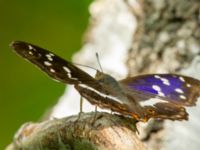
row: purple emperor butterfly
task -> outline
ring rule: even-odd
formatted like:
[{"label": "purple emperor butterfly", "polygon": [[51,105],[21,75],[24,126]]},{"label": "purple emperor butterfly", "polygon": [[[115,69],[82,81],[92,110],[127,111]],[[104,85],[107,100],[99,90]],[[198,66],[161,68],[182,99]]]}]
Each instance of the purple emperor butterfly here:
[{"label": "purple emperor butterfly", "polygon": [[73,84],[76,89],[82,97],[86,98],[90,103],[99,107],[108,109],[122,114],[131,116],[139,121],[146,121],[151,118],[167,119],[176,120],[188,120],[188,115],[184,107],[185,106],[192,106],[196,104],[197,99],[200,95],[200,81],[193,78],[180,75],[172,74],[150,74],[131,77],[125,79],[120,81],[115,80],[112,76],[101,72],[97,70],[96,76],[94,78],[71,63],[70,61],[65,60],[51,52],[37,46],[24,42],[16,41],[11,44],[11,46],[15,51],[15,52],[26,59],[34,64],[51,77],[59,81],[69,84]]}]

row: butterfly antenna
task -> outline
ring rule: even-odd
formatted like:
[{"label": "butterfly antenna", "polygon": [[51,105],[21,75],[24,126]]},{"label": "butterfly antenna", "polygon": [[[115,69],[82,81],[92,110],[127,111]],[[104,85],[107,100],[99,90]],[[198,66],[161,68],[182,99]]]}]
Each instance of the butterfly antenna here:
[{"label": "butterfly antenna", "polygon": [[76,63],[73,62],[72,64],[79,66],[86,67],[94,70],[97,71],[97,69],[87,65],[84,65]]},{"label": "butterfly antenna", "polygon": [[98,64],[100,68],[101,72],[103,72],[103,70],[101,66],[98,53],[96,51],[96,56]]}]

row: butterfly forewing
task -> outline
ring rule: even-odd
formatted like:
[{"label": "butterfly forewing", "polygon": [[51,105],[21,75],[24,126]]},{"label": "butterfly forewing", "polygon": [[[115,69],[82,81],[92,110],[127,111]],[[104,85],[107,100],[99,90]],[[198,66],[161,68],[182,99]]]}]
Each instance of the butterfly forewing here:
[{"label": "butterfly forewing", "polygon": [[34,64],[46,73],[51,77],[59,81],[70,84],[74,84],[83,83],[88,84],[86,83],[94,82],[94,80],[90,75],[83,71],[78,68],[71,63],[66,60],[65,60],[51,52],[37,46],[25,42],[17,41],[16,41],[11,44],[11,46],[16,52],[18,54]]}]

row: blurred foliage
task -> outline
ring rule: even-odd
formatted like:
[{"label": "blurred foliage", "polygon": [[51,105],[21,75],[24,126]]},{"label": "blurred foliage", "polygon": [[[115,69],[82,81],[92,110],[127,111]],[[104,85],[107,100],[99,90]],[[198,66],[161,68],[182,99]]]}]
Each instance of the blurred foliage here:
[{"label": "blurred foliage", "polygon": [[87,25],[89,15],[88,10],[88,6],[91,0],[76,0],[46,1],[48,0],[41,1],[37,0],[33,1],[27,0],[17,0],[19,1],[10,0],[6,1],[2,0],[0,2],[0,64],[1,68],[0,79],[0,115],[1,120],[0,129],[0,149],[4,149],[6,145],[10,143],[14,134],[20,126],[22,124],[28,121],[36,121],[54,104],[58,98],[64,92],[65,85],[55,82],[51,80],[32,65],[28,63],[14,53],[8,45],[13,40],[20,40],[32,43],[48,49],[69,60],[72,54],[81,47],[81,39]]}]

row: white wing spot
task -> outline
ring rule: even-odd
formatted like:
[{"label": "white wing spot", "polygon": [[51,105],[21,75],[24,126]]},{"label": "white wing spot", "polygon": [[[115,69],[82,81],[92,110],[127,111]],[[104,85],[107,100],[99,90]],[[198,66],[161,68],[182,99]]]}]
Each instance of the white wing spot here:
[{"label": "white wing spot", "polygon": [[74,80],[78,80],[78,79],[71,76],[71,71],[65,66],[63,66],[64,71],[66,71],[69,78]]},{"label": "white wing spot", "polygon": [[31,51],[27,52],[31,55],[33,55],[33,52]]},{"label": "white wing spot", "polygon": [[46,58],[50,61],[53,61],[53,58],[51,57]]},{"label": "white wing spot", "polygon": [[51,53],[47,54],[46,55],[46,56],[49,61],[53,61],[52,55],[53,56],[55,56]]},{"label": "white wing spot", "polygon": [[54,56],[56,56],[54,54],[50,53],[49,54],[49,55]]},{"label": "white wing spot", "polygon": [[158,75],[154,75],[155,78],[160,79],[163,83],[164,84],[169,86],[170,84],[169,80],[165,78],[162,78],[162,77]]},{"label": "white wing spot", "polygon": [[158,96],[160,96],[164,97],[166,95],[162,92],[158,91]]},{"label": "white wing spot", "polygon": [[154,77],[159,79],[162,78],[158,75],[154,75]]},{"label": "white wing spot", "polygon": [[153,85],[152,88],[158,92],[158,96],[165,96],[165,95],[162,91],[161,93],[161,88],[157,85]]},{"label": "white wing spot", "polygon": [[55,73],[55,70],[51,68],[50,71],[50,72]]},{"label": "white wing spot", "polygon": [[187,87],[191,87],[191,84],[186,84]]},{"label": "white wing spot", "polygon": [[34,48],[30,45],[28,45],[29,50],[33,50]]},{"label": "white wing spot", "polygon": [[63,66],[63,69],[68,73],[72,72],[65,66]]},{"label": "white wing spot", "polygon": [[150,98],[150,99],[142,101],[139,102],[142,107],[147,106],[153,106],[157,103],[163,102],[163,100],[156,98]]},{"label": "white wing spot", "polygon": [[170,84],[169,80],[165,78],[161,78],[161,80],[164,82],[162,83],[169,86]]},{"label": "white wing spot", "polygon": [[155,85],[153,85],[152,88],[157,91],[160,92],[161,90],[161,88],[159,86]]},{"label": "white wing spot", "polygon": [[183,95],[178,96],[182,99],[186,99],[187,98]]},{"label": "white wing spot", "polygon": [[183,77],[179,77],[179,79],[183,82],[185,82],[185,79]]},{"label": "white wing spot", "polygon": [[51,66],[52,64],[50,62],[46,61],[44,61],[44,64],[47,66]]},{"label": "white wing spot", "polygon": [[182,94],[183,93],[184,93],[182,89],[176,88],[175,91]]}]

